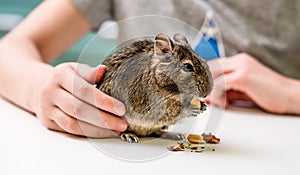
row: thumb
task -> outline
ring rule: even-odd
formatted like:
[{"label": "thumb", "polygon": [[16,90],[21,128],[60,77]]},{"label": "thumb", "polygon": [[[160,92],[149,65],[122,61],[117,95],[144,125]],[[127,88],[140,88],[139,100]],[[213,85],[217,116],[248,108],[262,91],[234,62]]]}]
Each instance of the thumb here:
[{"label": "thumb", "polygon": [[74,65],[72,66],[76,73],[82,78],[91,84],[94,84],[100,82],[104,75],[106,70],[106,66],[104,65],[100,65],[96,67],[93,68],[85,64],[77,64],[76,66]]}]

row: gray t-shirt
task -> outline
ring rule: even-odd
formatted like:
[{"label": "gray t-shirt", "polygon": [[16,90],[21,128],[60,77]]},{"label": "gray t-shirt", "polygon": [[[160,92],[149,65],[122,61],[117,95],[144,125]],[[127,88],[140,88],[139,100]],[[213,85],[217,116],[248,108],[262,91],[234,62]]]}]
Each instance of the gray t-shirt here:
[{"label": "gray t-shirt", "polygon": [[121,42],[122,41],[144,35],[153,35],[156,33],[165,33],[169,35],[173,33],[182,33],[188,36],[189,40],[196,36],[196,31],[200,29],[207,11],[213,11],[221,32],[225,48],[226,56],[230,56],[241,52],[245,52],[257,58],[259,61],[284,75],[300,79],[300,0],[245,0],[241,1],[233,0],[144,0],[72,0],[75,5],[90,21],[94,26],[94,28],[98,28],[105,20],[115,20],[119,22]]}]

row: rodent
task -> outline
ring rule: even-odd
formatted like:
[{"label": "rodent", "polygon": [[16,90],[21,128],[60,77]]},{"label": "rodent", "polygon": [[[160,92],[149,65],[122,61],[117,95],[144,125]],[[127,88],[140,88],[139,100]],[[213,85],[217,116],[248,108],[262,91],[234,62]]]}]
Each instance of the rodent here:
[{"label": "rodent", "polygon": [[130,142],[138,142],[138,136],[158,135],[159,136],[165,134],[164,129],[173,124],[184,117],[195,116],[206,109],[206,105],[199,99],[206,96],[212,91],[213,83],[212,76],[206,61],[195,53],[184,36],[180,34],[175,34],[172,41],[166,34],[157,34],[154,40],[143,40],[133,42],[130,46],[120,49],[114,53],[102,63],[108,67],[103,79],[96,87],[103,92],[121,101],[125,104],[127,112],[123,117],[128,122],[128,128],[121,136],[122,140]]}]

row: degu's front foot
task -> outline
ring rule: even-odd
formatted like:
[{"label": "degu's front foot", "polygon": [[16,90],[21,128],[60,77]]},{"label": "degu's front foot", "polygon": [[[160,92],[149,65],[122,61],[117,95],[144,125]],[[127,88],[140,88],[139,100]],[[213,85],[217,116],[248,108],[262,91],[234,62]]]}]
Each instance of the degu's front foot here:
[{"label": "degu's front foot", "polygon": [[138,143],[139,141],[139,137],[137,135],[130,133],[122,133],[120,136],[121,140],[126,141],[124,142],[134,143]]},{"label": "degu's front foot", "polygon": [[190,102],[190,104],[194,110],[195,109],[200,110],[201,112],[205,111],[207,106],[206,106],[205,102],[201,101],[200,98],[195,96],[195,98],[194,96]]}]

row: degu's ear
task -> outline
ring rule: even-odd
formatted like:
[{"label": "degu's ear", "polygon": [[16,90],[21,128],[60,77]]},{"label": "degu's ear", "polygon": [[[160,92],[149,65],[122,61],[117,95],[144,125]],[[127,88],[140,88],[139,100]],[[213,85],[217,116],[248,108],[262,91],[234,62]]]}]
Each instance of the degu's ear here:
[{"label": "degu's ear", "polygon": [[174,41],[175,41],[181,44],[188,44],[188,41],[185,36],[184,36],[180,34],[175,34],[173,37]]},{"label": "degu's ear", "polygon": [[165,53],[169,51],[172,51],[174,47],[174,44],[173,43],[167,35],[161,33],[159,34],[155,37],[155,39],[154,50],[156,54],[160,54]]}]

